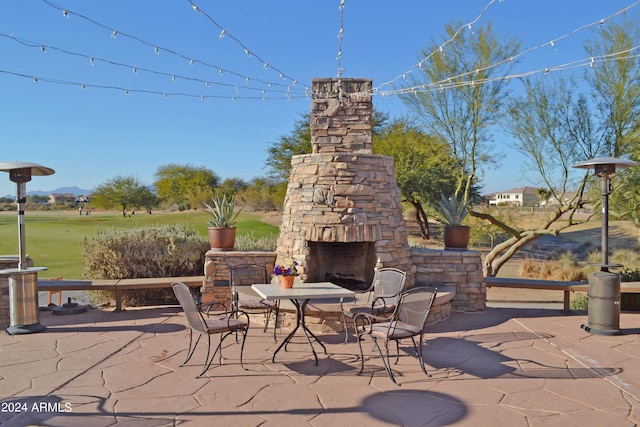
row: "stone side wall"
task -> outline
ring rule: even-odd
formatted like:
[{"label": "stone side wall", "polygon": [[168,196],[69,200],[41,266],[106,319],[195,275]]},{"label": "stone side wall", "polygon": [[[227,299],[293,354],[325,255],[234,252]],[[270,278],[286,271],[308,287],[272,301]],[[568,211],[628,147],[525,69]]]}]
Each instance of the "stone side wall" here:
[{"label": "stone side wall", "polygon": [[412,257],[416,267],[416,283],[423,284],[433,284],[454,285],[456,289],[456,294],[451,302],[452,310],[457,312],[482,311],[486,309],[486,288],[482,271],[482,262],[480,252],[471,250],[465,251],[452,251],[412,248]]},{"label": "stone side wall", "polygon": [[242,264],[258,264],[266,266],[268,275],[272,272],[275,264],[276,253],[265,251],[224,251],[210,250],[205,255],[204,273],[205,277],[205,281],[201,289],[202,303],[217,301],[222,303],[229,307],[231,301],[229,283],[228,285],[230,267]]}]

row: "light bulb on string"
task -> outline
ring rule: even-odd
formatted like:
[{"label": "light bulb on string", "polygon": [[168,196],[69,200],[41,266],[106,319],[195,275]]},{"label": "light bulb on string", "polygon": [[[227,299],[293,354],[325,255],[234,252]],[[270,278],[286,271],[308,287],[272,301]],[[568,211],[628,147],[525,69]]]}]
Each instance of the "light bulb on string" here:
[{"label": "light bulb on string", "polygon": [[209,82],[205,81],[204,83],[206,87],[209,87]]},{"label": "light bulb on string", "polygon": [[172,75],[172,81],[175,82],[176,82],[176,76],[174,75]]},{"label": "light bulb on string", "polygon": [[223,71],[221,67],[219,70],[219,75],[222,76],[223,75]]},{"label": "light bulb on string", "polygon": [[64,17],[67,18],[69,17],[68,13],[66,9],[62,9],[64,10],[62,12]]},{"label": "light bulb on string", "polygon": [[132,70],[133,74],[136,74],[137,76],[137,68],[134,67]]},{"label": "light bulb on string", "polygon": [[190,66],[193,66],[195,62],[194,58],[193,60],[192,58],[189,63]]},{"label": "light bulb on string", "polygon": [[163,95],[164,99],[168,99],[168,95],[165,93],[163,93]]},{"label": "light bulb on string", "polygon": [[42,53],[46,53],[45,47],[42,45],[40,45],[40,49]]},{"label": "light bulb on string", "polygon": [[118,34],[117,30],[114,30],[112,33],[111,37],[114,38],[118,37],[117,36],[117,32]]},{"label": "light bulb on string", "polygon": [[95,65],[94,64],[94,58],[92,57],[90,57],[89,61],[91,66]]},{"label": "light bulb on string", "polygon": [[126,88],[124,91],[125,95],[127,95],[128,97],[129,93],[129,92]]},{"label": "light bulb on string", "polygon": [[202,94],[200,97],[201,101],[204,101],[205,99],[205,98]]},{"label": "light bulb on string", "polygon": [[595,58],[593,57],[591,57],[591,60],[589,66],[592,68],[596,67],[595,66]]},{"label": "light bulb on string", "polygon": [[219,39],[223,39],[225,37],[226,33],[226,29],[222,29],[222,30],[219,35]]},{"label": "light bulb on string", "polygon": [[269,68],[269,64],[265,62],[263,66],[263,69],[266,70]]},{"label": "light bulb on string", "polygon": [[37,76],[34,76],[33,79],[34,83],[38,83],[38,79]]},{"label": "light bulb on string", "polygon": [[154,49],[155,54],[159,54],[159,50],[158,46],[155,46]]},{"label": "light bulb on string", "polygon": [[251,78],[247,77],[245,79],[245,83],[249,83],[250,79]]},{"label": "light bulb on string", "polygon": [[231,98],[233,103],[236,103],[236,99],[237,98],[233,97]]},{"label": "light bulb on string", "polygon": [[82,83],[81,88],[86,91],[86,86],[87,85],[83,84]]},{"label": "light bulb on string", "polygon": [[239,92],[239,87],[237,84],[235,87],[235,91],[238,92]]}]

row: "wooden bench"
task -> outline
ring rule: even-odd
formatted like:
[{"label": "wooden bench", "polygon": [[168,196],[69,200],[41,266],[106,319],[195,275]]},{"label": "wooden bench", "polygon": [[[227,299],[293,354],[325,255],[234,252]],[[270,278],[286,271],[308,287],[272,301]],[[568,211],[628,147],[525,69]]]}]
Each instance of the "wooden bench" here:
[{"label": "wooden bench", "polygon": [[588,283],[581,281],[560,281],[520,278],[505,278],[487,277],[483,279],[487,288],[494,287],[549,290],[561,290],[564,292],[563,303],[563,313],[570,313],[570,292],[575,291],[588,291]]},{"label": "wooden bench", "polygon": [[84,291],[105,290],[114,292],[116,306],[114,311],[121,311],[123,291],[134,289],[159,289],[170,288],[173,282],[181,282],[191,287],[202,287],[205,276],[189,276],[187,277],[173,277],[153,278],[90,280],[75,280],[71,279],[63,280],[38,279],[38,283],[37,287],[38,291],[60,291],[71,290]]}]

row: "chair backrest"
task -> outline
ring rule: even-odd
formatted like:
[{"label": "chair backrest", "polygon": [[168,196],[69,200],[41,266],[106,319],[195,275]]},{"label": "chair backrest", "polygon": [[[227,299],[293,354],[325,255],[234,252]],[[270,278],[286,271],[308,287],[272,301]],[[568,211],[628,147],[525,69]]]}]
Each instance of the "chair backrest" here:
[{"label": "chair backrest", "polygon": [[373,288],[373,293],[371,298],[384,298],[391,302],[390,299],[395,298],[401,293],[405,285],[406,279],[406,272],[395,268],[381,268],[375,272],[372,286]]},{"label": "chair backrest", "polygon": [[417,328],[417,330],[422,331],[426,323],[427,318],[437,292],[436,288],[426,287],[415,287],[401,293],[398,302],[395,314],[395,319],[401,322],[408,324]]},{"label": "chair backrest", "polygon": [[186,285],[180,282],[172,282],[172,288],[176,297],[184,312],[191,329],[201,333],[206,333],[207,329],[206,324],[202,315],[198,309],[190,290]]},{"label": "chair backrest", "polygon": [[267,273],[265,265],[253,264],[241,264],[230,268],[229,283],[232,288],[236,286],[248,286],[254,284],[258,284],[267,283]]}]

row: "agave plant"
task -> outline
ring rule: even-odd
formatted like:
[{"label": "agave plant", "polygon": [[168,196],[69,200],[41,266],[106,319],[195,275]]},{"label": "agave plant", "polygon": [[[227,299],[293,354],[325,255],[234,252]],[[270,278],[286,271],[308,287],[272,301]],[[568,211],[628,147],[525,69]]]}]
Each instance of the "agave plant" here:
[{"label": "agave plant", "polygon": [[460,199],[455,194],[447,198],[441,194],[441,200],[434,206],[439,215],[442,222],[448,226],[460,226],[467,214],[467,210],[469,205],[469,201],[464,199],[464,197]]},{"label": "agave plant", "polygon": [[225,193],[222,197],[212,197],[212,205],[204,203],[206,209],[210,216],[208,223],[208,227],[226,227],[224,228],[234,227],[240,211],[236,209],[236,202],[234,197],[227,198]]}]

